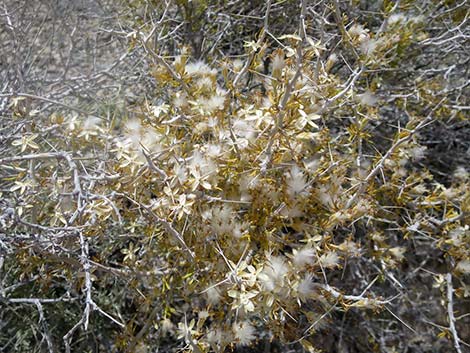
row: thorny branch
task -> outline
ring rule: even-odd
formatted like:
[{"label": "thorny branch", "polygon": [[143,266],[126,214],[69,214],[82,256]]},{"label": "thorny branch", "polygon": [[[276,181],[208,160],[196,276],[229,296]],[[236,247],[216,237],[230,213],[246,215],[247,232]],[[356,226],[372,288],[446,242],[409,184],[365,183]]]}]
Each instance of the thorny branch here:
[{"label": "thorny branch", "polygon": [[278,109],[273,128],[270,134],[270,138],[263,157],[260,169],[263,175],[271,163],[272,155],[272,148],[275,140],[275,136],[281,131],[282,131],[286,107],[291,96],[296,83],[302,74],[303,64],[303,47],[306,41],[306,27],[305,23],[306,17],[306,4],[305,0],[301,0],[300,3],[299,30],[299,34],[301,38],[301,41],[297,43],[296,54],[296,70],[294,75],[287,85],[283,94],[282,99],[277,108]]},{"label": "thorny branch", "polygon": [[[264,42],[266,34],[269,30],[269,18],[272,4],[272,0],[267,0],[266,5],[266,11],[264,15],[264,26],[255,46],[257,48],[261,48]],[[255,59],[256,51],[252,51],[249,55],[247,60],[246,60],[244,65],[233,81],[233,87],[235,88],[241,79],[249,69],[252,64],[254,57]]]},{"label": "thorny branch", "polygon": [[460,341],[455,325],[456,320],[455,317],[454,312],[453,297],[454,291],[452,283],[452,274],[447,272],[446,276],[447,290],[447,309],[449,324],[449,329],[452,335],[455,349],[457,353],[462,353],[460,345]]}]

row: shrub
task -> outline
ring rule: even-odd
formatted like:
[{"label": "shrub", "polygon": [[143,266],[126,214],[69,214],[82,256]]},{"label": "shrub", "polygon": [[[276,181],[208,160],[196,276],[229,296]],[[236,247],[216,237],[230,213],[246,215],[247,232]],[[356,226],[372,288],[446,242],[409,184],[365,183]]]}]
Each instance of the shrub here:
[{"label": "shrub", "polygon": [[[434,121],[464,120],[462,104],[442,76],[426,78],[419,74],[407,74],[406,64],[421,65],[428,55],[421,52],[432,35],[422,18],[413,17],[413,8],[386,8],[380,29],[341,16],[339,4],[334,1],[335,32],[325,32],[322,40],[309,36],[315,24],[306,3],[300,2],[298,31],[269,40],[269,1],[263,28],[255,41],[246,41],[244,60],[228,57],[205,60],[193,58],[190,47],[181,47],[177,56],[169,57],[157,52],[152,44],[158,28],[136,30],[127,37],[146,55],[154,85],[146,100],[138,100],[121,125],[106,116],[58,112],[49,116],[22,109],[23,97],[12,98],[7,122],[18,129],[6,138],[8,154],[0,158],[2,184],[1,219],[1,258],[4,269],[2,299],[6,306],[2,320],[20,325],[18,315],[36,315],[33,330],[19,330],[15,348],[26,351],[39,331],[51,352],[62,337],[67,351],[73,346],[90,347],[112,351],[145,351],[167,341],[194,352],[221,352],[275,339],[286,345],[313,352],[317,349],[333,350],[331,342],[323,338],[326,329],[339,340],[334,344],[382,351],[402,346],[398,339],[424,340],[430,329],[420,332],[412,326],[426,324],[426,319],[405,312],[415,305],[426,305],[420,285],[436,288],[432,296],[445,299],[446,307],[422,314],[449,319],[439,335],[449,338],[457,351],[461,351],[458,322],[466,317],[454,316],[454,301],[464,303],[468,294],[469,253],[468,246],[469,177],[466,165],[457,168],[448,184],[439,183],[423,163],[429,153],[422,135]],[[392,334],[383,333],[387,324],[373,317],[388,319]],[[36,305],[34,310],[16,306],[20,303]],[[337,46],[328,45],[328,34],[337,41]],[[365,335],[354,339],[352,332]]]}]

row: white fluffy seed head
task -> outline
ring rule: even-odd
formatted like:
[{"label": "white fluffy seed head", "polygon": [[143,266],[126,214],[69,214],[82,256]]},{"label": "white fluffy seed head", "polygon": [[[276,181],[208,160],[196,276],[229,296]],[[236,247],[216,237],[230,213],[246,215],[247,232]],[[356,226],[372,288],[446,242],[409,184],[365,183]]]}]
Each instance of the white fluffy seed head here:
[{"label": "white fluffy seed head", "polygon": [[174,332],[174,324],[168,318],[164,318],[160,323],[161,330],[163,334],[170,334]]},{"label": "white fluffy seed head", "polygon": [[457,272],[459,272],[463,274],[470,274],[470,260],[462,260],[457,264],[456,268],[455,268]]},{"label": "white fluffy seed head", "polygon": [[363,105],[368,106],[374,106],[376,105],[378,100],[377,100],[376,96],[371,93],[370,91],[367,91],[363,93],[358,95],[359,102]]},{"label": "white fluffy seed head", "polygon": [[278,72],[284,68],[285,64],[284,58],[282,53],[278,53],[273,57],[272,62],[272,70],[276,72]]},{"label": "white fluffy seed head", "polygon": [[212,112],[218,110],[220,110],[224,108],[225,97],[220,95],[215,95],[213,96],[207,100],[205,100],[205,107],[204,107],[208,112]]},{"label": "white fluffy seed head", "polygon": [[465,167],[461,166],[460,166],[458,167],[457,167],[453,175],[454,177],[455,178],[462,181],[465,181],[469,179],[469,173]]},{"label": "white fluffy seed head", "polygon": [[221,296],[219,290],[215,287],[210,287],[206,292],[207,301],[211,304],[214,305],[218,303],[219,303]]},{"label": "white fluffy seed head", "polygon": [[196,61],[198,62],[190,63],[186,64],[185,69],[186,74],[191,75],[200,75],[215,74],[214,70],[211,70],[209,66],[203,62],[201,61]]},{"label": "white fluffy seed head", "polygon": [[319,260],[321,265],[326,268],[330,268],[335,267],[339,265],[339,261],[340,259],[337,253],[333,251],[325,253],[321,256],[320,256]]},{"label": "white fluffy seed head", "polygon": [[309,298],[313,295],[315,291],[314,289],[314,285],[312,281],[313,276],[309,274],[304,277],[299,283],[297,287],[297,289],[298,297],[303,301],[307,300]]},{"label": "white fluffy seed head", "polygon": [[292,197],[306,193],[305,192],[308,187],[308,183],[305,175],[301,169],[295,164],[291,169],[287,176],[287,193]]},{"label": "white fluffy seed head", "polygon": [[344,253],[345,253],[350,256],[355,257],[359,257],[361,254],[361,250],[359,245],[355,242],[351,240],[346,240],[338,246],[338,249]]},{"label": "white fluffy seed head", "polygon": [[293,259],[293,263],[296,267],[301,268],[312,262],[315,256],[315,252],[314,249],[310,248],[305,248],[298,250],[299,251],[294,250]]},{"label": "white fluffy seed head", "polygon": [[207,335],[206,338],[208,343],[212,345],[215,345],[220,344],[223,338],[223,331],[222,331],[219,329],[215,329],[207,333]]},{"label": "white fluffy seed head", "polygon": [[274,256],[269,259],[270,264],[270,268],[271,268],[274,275],[279,278],[284,276],[288,271],[288,267],[286,263],[282,257],[278,256]]},{"label": "white fluffy seed head", "polygon": [[377,47],[379,43],[377,40],[366,38],[368,39],[364,39],[361,43],[360,50],[361,48],[362,53],[368,56],[373,54]]},{"label": "white fluffy seed head", "polygon": [[98,129],[101,123],[101,119],[97,117],[93,116],[89,116],[84,122],[83,125],[83,129],[88,131]]},{"label": "white fluffy seed head", "polygon": [[259,277],[262,282],[263,286],[266,291],[278,291],[282,286],[284,282],[284,277],[290,269],[287,264],[283,258],[279,256],[274,256],[268,255],[268,266],[266,266],[262,272]]},{"label": "white fluffy seed head", "polygon": [[233,326],[233,331],[238,344],[241,345],[248,345],[256,338],[255,334],[256,330],[248,321],[244,321],[239,323],[235,323]]},{"label": "white fluffy seed head", "polygon": [[359,36],[367,34],[367,31],[362,25],[358,24],[353,24],[348,31],[349,35],[350,35],[353,37],[359,37]]},{"label": "white fluffy seed head", "polygon": [[395,13],[397,14],[392,14],[388,19],[388,23],[389,25],[393,25],[397,23],[402,22],[402,23],[406,22],[406,17],[404,14],[400,13]]}]

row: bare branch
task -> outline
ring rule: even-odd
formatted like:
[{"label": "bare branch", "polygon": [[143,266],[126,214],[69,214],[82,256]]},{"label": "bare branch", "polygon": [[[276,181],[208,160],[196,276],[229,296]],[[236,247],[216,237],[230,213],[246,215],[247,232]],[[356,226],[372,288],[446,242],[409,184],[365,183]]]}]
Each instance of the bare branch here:
[{"label": "bare branch", "polygon": [[460,341],[455,325],[456,320],[454,314],[453,299],[453,295],[454,291],[452,283],[452,276],[451,272],[446,274],[447,290],[447,311],[449,323],[449,329],[452,335],[455,349],[457,353],[462,353],[460,345]]}]

